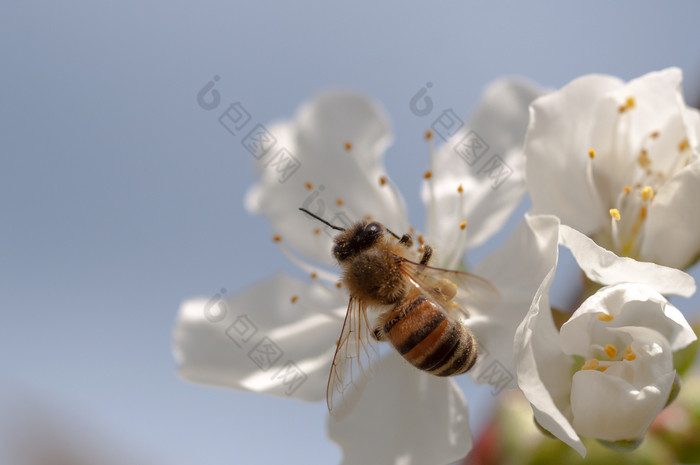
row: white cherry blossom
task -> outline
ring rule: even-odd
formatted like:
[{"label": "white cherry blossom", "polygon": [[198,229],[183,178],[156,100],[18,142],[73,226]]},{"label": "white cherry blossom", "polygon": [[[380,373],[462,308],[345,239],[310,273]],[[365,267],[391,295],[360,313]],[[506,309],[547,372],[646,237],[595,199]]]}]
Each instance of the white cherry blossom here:
[{"label": "white cherry blossom", "polygon": [[[281,122],[268,128],[276,145],[256,154],[260,180],[249,192],[245,203],[252,212],[264,214],[271,223],[275,243],[295,263],[311,276],[307,282],[279,274],[237,295],[187,300],[182,305],[175,329],[174,346],[180,374],[190,381],[310,401],[324,399],[328,374],[349,299],[330,253],[335,232],[297,209],[303,207],[341,228],[363,219],[377,220],[399,235],[410,230],[402,199],[382,166],[383,153],[390,141],[389,125],[379,106],[360,94],[336,91],[323,93],[302,107],[294,121]],[[343,448],[344,464],[367,463],[367,444],[378,443],[371,456],[381,458],[382,463],[402,463],[409,458],[412,464],[450,463],[466,455],[471,445],[467,404],[453,379],[434,377],[410,366],[393,352],[381,360],[376,374],[369,382],[355,409],[341,422],[329,419],[329,436]],[[475,233],[483,240],[495,232],[522,197],[522,182],[490,209],[502,221],[478,221],[466,231],[459,225],[476,206],[461,209],[460,213],[433,215],[426,228],[431,231],[455,229],[448,242],[442,243],[438,234],[433,245],[442,252],[435,266],[461,258],[468,240],[457,236]],[[498,84],[505,94],[499,97],[491,92],[479,111],[495,119],[502,110],[506,123],[503,136],[493,133],[493,144],[507,153],[522,142],[529,100],[523,96],[523,85],[515,81]],[[498,319],[472,314],[476,332],[483,335],[485,344],[499,346],[490,352],[515,372],[511,352],[503,347],[502,338],[510,339],[544,273],[531,273],[529,296],[519,294],[521,313],[505,319],[497,310]],[[524,226],[502,255],[483,265],[483,275],[500,287],[508,273],[499,273],[498,266],[505,266],[521,242],[535,239],[529,228]],[[263,339],[277,347],[282,355],[267,366],[265,359],[251,360],[251,352]],[[274,158],[280,149],[293,156],[300,166],[291,176],[283,179]],[[460,175],[465,188],[471,186],[468,170]],[[442,167],[436,170],[437,187],[442,185]],[[518,128],[520,140],[507,131],[512,127]],[[527,252],[535,255],[538,247],[530,247]],[[511,302],[509,294],[503,294],[505,304]],[[431,421],[416,421],[429,415]],[[513,376],[508,386],[516,385]]]},{"label": "white cherry blossom", "polygon": [[550,237],[553,229],[558,230],[558,242],[571,250],[579,265],[588,276],[605,286],[582,303],[559,331],[552,318],[548,295],[555,274],[557,259],[539,288],[528,313],[517,330],[513,349],[517,364],[518,384],[531,404],[536,421],[545,429],[585,456],[585,447],[580,437],[591,437],[606,441],[633,444],[642,440],[649,425],[667,404],[676,375],[671,354],[697,338],[683,316],[662,294],[692,295],[696,290],[693,278],[679,270],[619,257],[598,246],[589,238],[555,220],[553,224],[536,232],[543,237]]},{"label": "white cherry blossom", "polygon": [[531,118],[525,143],[527,187],[533,204],[532,211],[537,214],[549,213],[559,216],[564,223],[594,238],[598,244],[621,255],[683,269],[695,262],[700,254],[700,210],[696,207],[700,194],[700,113],[684,103],[681,88],[682,73],[679,69],[671,68],[651,73],[626,83],[611,76],[589,75],[576,79],[560,90],[539,98],[531,105]]}]

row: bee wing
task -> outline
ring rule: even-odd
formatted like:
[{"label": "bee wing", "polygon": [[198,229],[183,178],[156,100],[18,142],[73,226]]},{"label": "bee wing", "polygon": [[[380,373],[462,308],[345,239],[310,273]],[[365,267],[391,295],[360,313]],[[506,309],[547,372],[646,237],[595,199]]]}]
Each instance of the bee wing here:
[{"label": "bee wing", "polygon": [[339,419],[346,415],[356,403],[367,381],[374,373],[379,356],[377,342],[372,333],[373,329],[370,324],[367,314],[367,308],[363,301],[355,297],[351,297],[336,350],[329,377],[327,388],[327,403],[329,411],[334,418]]},{"label": "bee wing", "polygon": [[454,309],[468,317],[470,308],[485,309],[496,305],[501,300],[497,289],[487,280],[471,273],[453,270],[448,270],[420,264],[402,257],[398,257],[402,273],[424,294],[448,312],[453,314]]}]

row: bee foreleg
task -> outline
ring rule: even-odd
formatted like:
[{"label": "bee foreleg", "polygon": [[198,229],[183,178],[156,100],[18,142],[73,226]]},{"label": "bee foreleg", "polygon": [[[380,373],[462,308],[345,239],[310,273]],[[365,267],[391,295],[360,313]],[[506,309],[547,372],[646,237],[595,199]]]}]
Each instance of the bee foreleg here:
[{"label": "bee foreleg", "polygon": [[410,248],[413,244],[413,240],[410,234],[405,234],[400,238],[399,243],[401,244],[408,248]]},{"label": "bee foreleg", "polygon": [[429,261],[432,256],[433,251],[432,247],[426,244],[423,244],[419,250],[422,252],[422,256],[420,262],[421,265],[427,265]]}]

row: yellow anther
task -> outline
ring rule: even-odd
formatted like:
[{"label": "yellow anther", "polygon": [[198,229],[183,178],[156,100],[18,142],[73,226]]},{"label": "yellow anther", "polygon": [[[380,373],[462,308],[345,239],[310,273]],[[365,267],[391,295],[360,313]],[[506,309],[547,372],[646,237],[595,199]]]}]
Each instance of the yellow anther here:
[{"label": "yellow anther", "polygon": [[431,171],[427,171],[425,172],[423,177],[426,179],[430,179],[432,177],[432,173]]},{"label": "yellow anther", "polygon": [[652,138],[654,138],[654,139],[659,137],[660,133],[659,131],[655,131],[650,134],[651,139]]},{"label": "yellow anther", "polygon": [[382,186],[386,184],[387,182],[387,181],[386,177],[382,176],[381,176],[379,180],[380,185],[382,185]]},{"label": "yellow anther", "polygon": [[297,297],[296,295],[291,297],[291,303],[293,304],[297,302],[298,300],[298,295]]},{"label": "yellow anther", "polygon": [[464,190],[462,184],[460,184],[457,189],[458,193],[460,193],[460,194],[464,192]]},{"label": "yellow anther", "polygon": [[639,156],[638,156],[637,160],[639,164],[642,168],[646,168],[651,165],[651,161],[649,157],[648,156],[648,152],[644,149],[642,149]]},{"label": "yellow anther", "polygon": [[597,316],[599,320],[605,322],[609,322],[613,320],[614,318],[614,316],[604,313],[598,313],[598,315]]},{"label": "yellow anther", "polygon": [[313,189],[313,185],[309,182],[307,182],[306,181],[305,186],[307,190],[311,190]]},{"label": "yellow anther", "polygon": [[365,218],[367,221],[371,221],[372,219],[373,218],[369,215],[366,215]]},{"label": "yellow anther", "polygon": [[688,138],[684,138],[679,145],[679,151],[681,151],[681,152],[689,148],[689,143],[687,139]]},{"label": "yellow anther", "polygon": [[433,134],[432,131],[428,130],[425,134],[425,138],[426,140],[430,140],[431,139]]},{"label": "yellow anther", "polygon": [[632,189],[630,186],[625,186],[623,189],[625,195],[629,195],[631,193]]},{"label": "yellow anther", "polygon": [[584,370],[595,370],[599,368],[599,361],[596,359],[588,359],[584,364],[581,369]]},{"label": "yellow anther", "polygon": [[337,282],[336,285],[336,286],[339,290],[342,286],[342,283],[341,282]]},{"label": "yellow anther", "polygon": [[646,201],[653,199],[655,194],[653,188],[650,186],[645,186],[641,191],[643,200]]},{"label": "yellow anther", "polygon": [[312,272],[310,275],[310,276],[312,279],[316,279],[317,278],[317,274],[316,272]]},{"label": "yellow anther", "polygon": [[424,240],[422,235],[418,235],[418,241],[420,245],[423,245],[424,244]]},{"label": "yellow anther", "polygon": [[594,149],[589,149],[588,153],[590,158],[592,159],[595,158],[596,153]]},{"label": "yellow anther", "polygon": [[345,149],[348,151],[350,151],[352,148],[352,144],[350,142],[346,142],[344,145]]},{"label": "yellow anther", "polygon": [[336,201],[336,203],[338,206],[342,206],[343,204],[343,200],[340,198],[339,197]]},{"label": "yellow anther", "polygon": [[628,353],[630,354],[625,354],[623,358],[628,361],[632,361],[636,359],[636,354],[632,352]]},{"label": "yellow anther", "polygon": [[634,107],[636,103],[634,97],[629,96],[626,100],[624,104],[619,107],[619,111],[620,113],[625,112],[625,111]]},{"label": "yellow anther", "polygon": [[460,224],[460,229],[463,230],[466,228],[467,223],[466,221],[462,221]]},{"label": "yellow anther", "polygon": [[611,359],[613,359],[617,353],[617,349],[612,345],[611,344],[607,344],[604,349],[605,352],[607,356]]},{"label": "yellow anther", "polygon": [[613,208],[609,210],[609,215],[617,221],[620,221],[621,217],[619,210],[615,208]]},{"label": "yellow anther", "polygon": [[316,235],[320,234],[320,230],[319,228],[315,228],[313,231],[314,235]]},{"label": "yellow anther", "polygon": [[608,366],[599,366],[598,370],[602,372],[605,372],[608,368]]},{"label": "yellow anther", "polygon": [[281,236],[277,235],[273,236],[273,241],[276,242],[280,242],[282,240]]}]

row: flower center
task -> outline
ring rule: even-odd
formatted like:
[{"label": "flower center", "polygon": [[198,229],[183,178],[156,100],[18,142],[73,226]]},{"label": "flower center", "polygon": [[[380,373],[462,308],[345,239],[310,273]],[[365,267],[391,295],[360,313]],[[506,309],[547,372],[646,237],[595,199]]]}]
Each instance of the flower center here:
[{"label": "flower center", "polygon": [[[690,162],[688,138],[672,141],[668,139],[679,137],[673,127],[669,128],[667,137],[663,137],[660,130],[655,130],[645,135],[641,141],[631,141],[630,137],[634,114],[638,103],[634,96],[630,96],[617,106],[618,115],[614,130],[615,137],[610,153],[601,154],[621,160],[617,164],[621,172],[609,173],[595,173],[593,164],[602,157],[593,146],[588,151],[588,174],[593,182],[597,174],[609,178],[623,175],[629,177],[629,182],[617,194],[613,193],[614,202],[608,206],[610,218],[609,240],[606,233],[600,239],[620,255],[638,258],[644,234],[645,221],[656,194],[674,173]],[[629,169],[625,168],[624,160],[633,160]],[[667,153],[675,148],[676,153]],[[608,185],[607,181],[597,185]],[[613,180],[612,185],[619,184]]]},{"label": "flower center", "polygon": [[620,353],[615,345],[611,344],[606,344],[602,349],[598,348],[594,349],[601,352],[600,358],[592,358],[585,361],[581,368],[582,371],[587,370],[596,370],[604,372],[609,368],[617,364],[634,361],[636,358],[636,354],[632,349],[630,344],[626,345],[624,352]]}]

